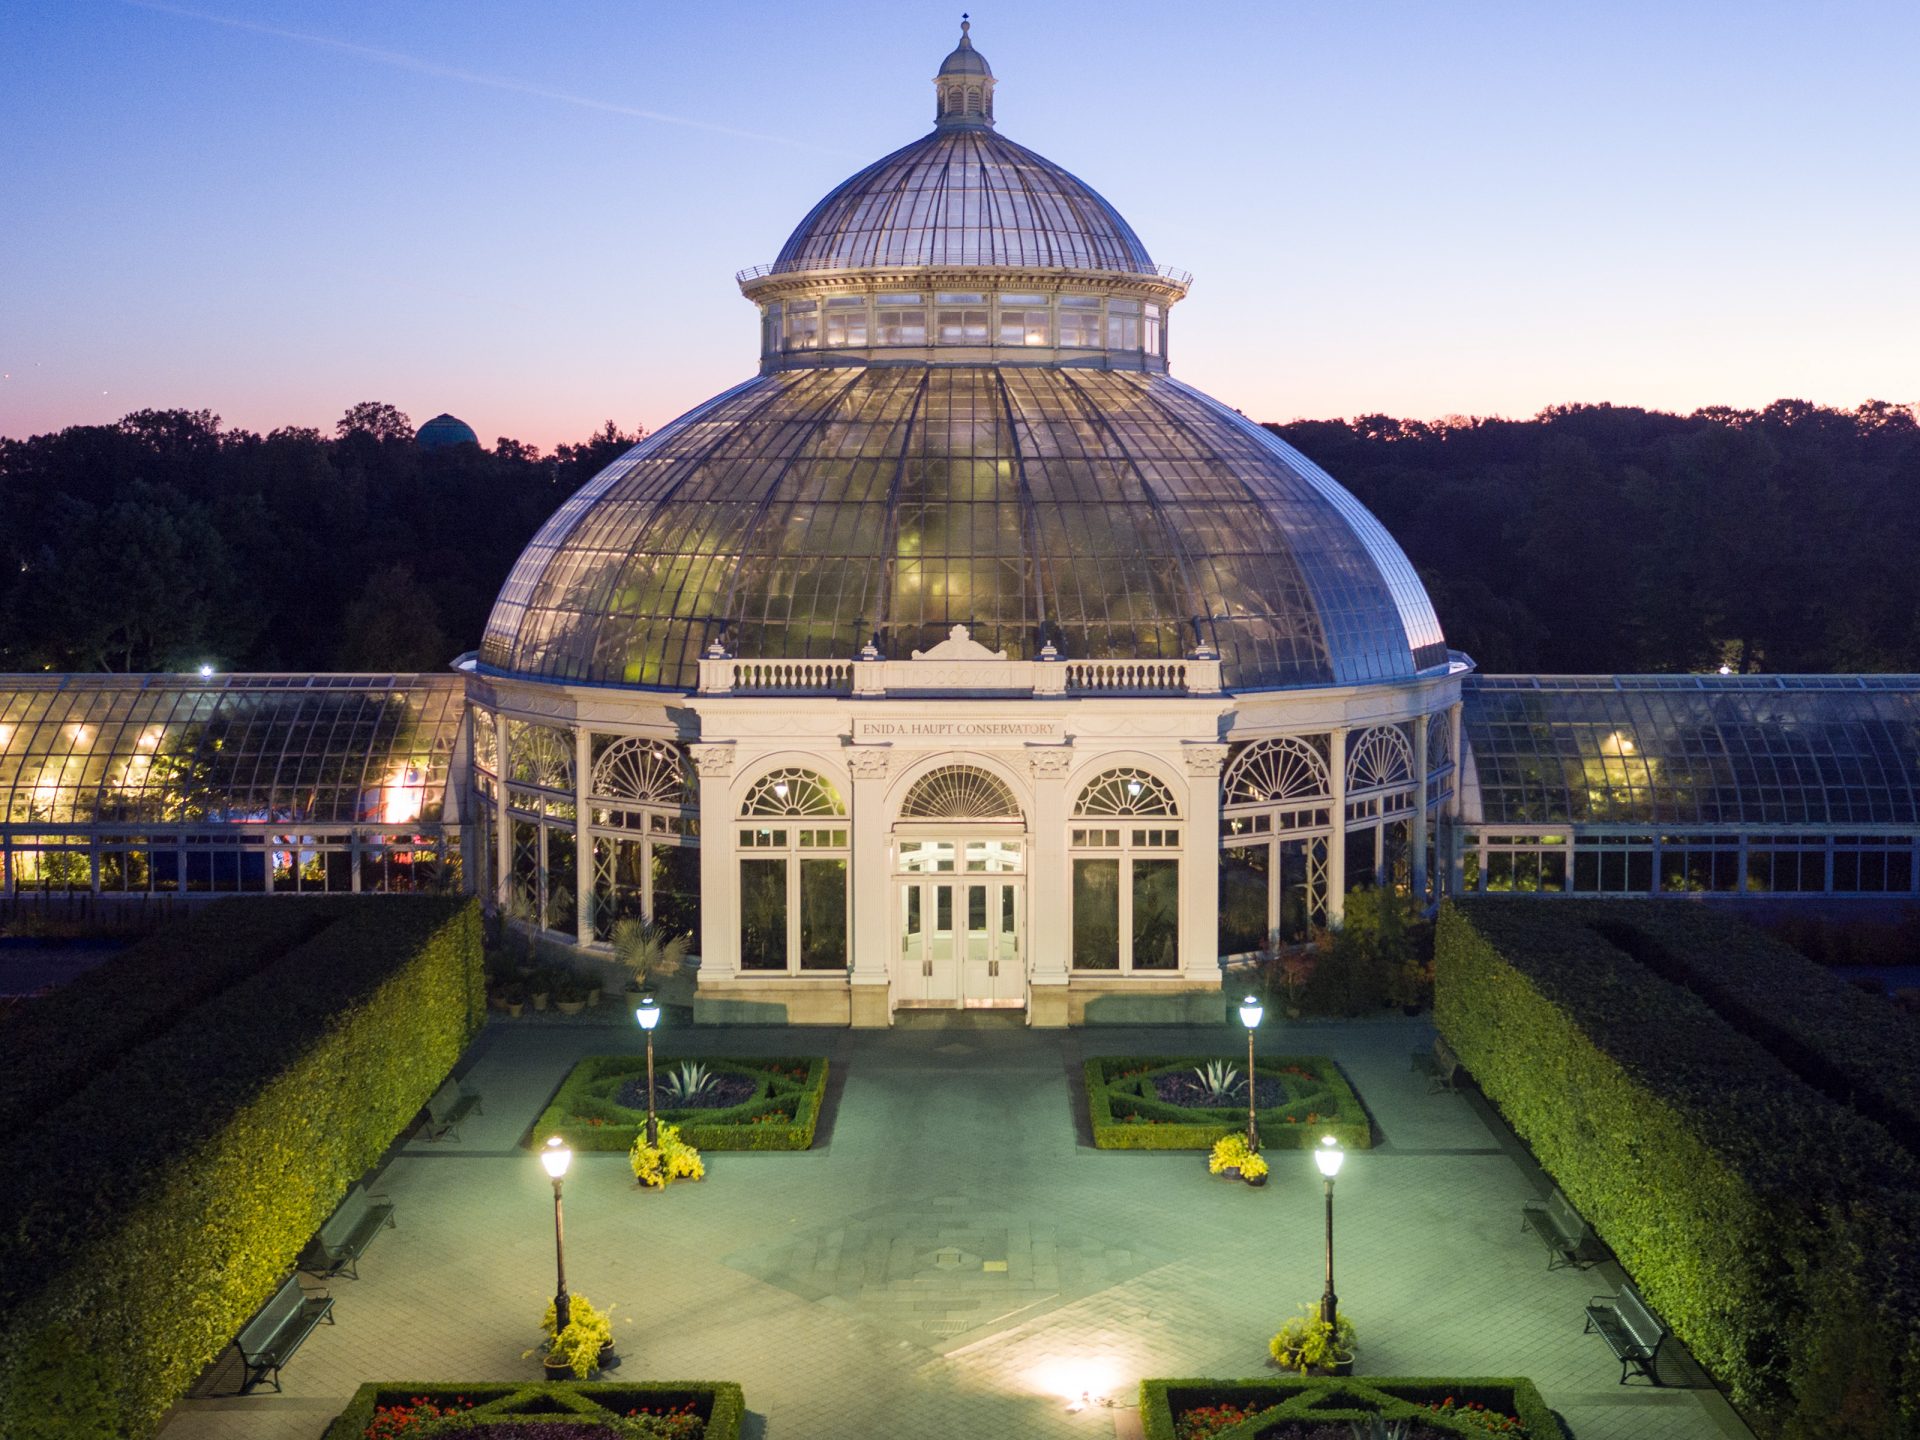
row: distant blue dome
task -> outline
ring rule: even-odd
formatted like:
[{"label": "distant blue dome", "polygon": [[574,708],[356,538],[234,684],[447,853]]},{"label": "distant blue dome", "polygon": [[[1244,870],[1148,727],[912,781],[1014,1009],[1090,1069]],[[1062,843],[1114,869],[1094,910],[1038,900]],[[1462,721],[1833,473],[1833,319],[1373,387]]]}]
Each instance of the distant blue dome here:
[{"label": "distant blue dome", "polygon": [[438,450],[461,444],[479,444],[478,437],[475,431],[463,421],[447,413],[441,413],[423,424],[416,433],[416,443],[423,450]]}]

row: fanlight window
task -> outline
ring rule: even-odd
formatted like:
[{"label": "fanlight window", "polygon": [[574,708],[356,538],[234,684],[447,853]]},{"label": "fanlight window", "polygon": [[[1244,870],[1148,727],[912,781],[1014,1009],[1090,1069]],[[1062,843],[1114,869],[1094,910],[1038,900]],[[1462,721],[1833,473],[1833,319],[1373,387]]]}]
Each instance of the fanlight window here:
[{"label": "fanlight window", "polygon": [[742,806],[742,815],[748,817],[783,817],[842,816],[846,814],[844,802],[830,782],[818,774],[797,768],[787,768],[771,772],[757,781],[747,794]]},{"label": "fanlight window", "polygon": [[592,793],[599,798],[677,807],[695,804],[697,791],[687,768],[684,752],[673,742],[633,737],[622,738],[607,748],[593,766]]},{"label": "fanlight window", "polygon": [[570,793],[574,790],[572,738],[565,732],[549,726],[510,720],[508,734],[512,781],[545,789]]},{"label": "fanlight window", "polygon": [[995,775],[973,767],[956,765],[936,769],[914,783],[908,792],[901,810],[901,819],[1018,820],[1021,816],[1020,807],[1009,787]]},{"label": "fanlight window", "polygon": [[473,763],[480,769],[492,775],[498,775],[497,737],[493,713],[482,707],[474,706],[470,710],[471,718]]},{"label": "fanlight window", "polygon": [[1290,736],[1256,742],[1248,746],[1232,763],[1223,782],[1223,805],[1229,806],[1282,803],[1302,803],[1326,799],[1330,794],[1330,781],[1325,757],[1313,746],[1299,737]]},{"label": "fanlight window", "polygon": [[1082,791],[1074,811],[1075,818],[1154,816],[1177,818],[1177,804],[1165,783],[1146,771],[1129,766],[1107,772],[1097,777]]},{"label": "fanlight window", "polygon": [[1444,769],[1452,759],[1448,749],[1451,738],[1451,726],[1449,714],[1443,711],[1430,716],[1428,720],[1428,767],[1430,775]]},{"label": "fanlight window", "polygon": [[1350,794],[1406,786],[1414,782],[1411,748],[1405,736],[1397,726],[1378,726],[1361,733],[1351,743],[1348,761],[1348,786]]}]

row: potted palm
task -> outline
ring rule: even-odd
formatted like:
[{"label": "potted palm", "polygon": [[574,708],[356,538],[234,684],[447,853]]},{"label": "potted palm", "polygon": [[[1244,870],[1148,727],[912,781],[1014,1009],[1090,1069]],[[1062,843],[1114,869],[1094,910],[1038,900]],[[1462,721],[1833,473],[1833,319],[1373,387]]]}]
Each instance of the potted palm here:
[{"label": "potted palm", "polygon": [[625,987],[628,995],[636,996],[647,991],[650,978],[660,971],[678,970],[690,949],[690,937],[686,934],[670,934],[652,918],[630,917],[616,922],[611,939],[615,959],[630,973]]}]

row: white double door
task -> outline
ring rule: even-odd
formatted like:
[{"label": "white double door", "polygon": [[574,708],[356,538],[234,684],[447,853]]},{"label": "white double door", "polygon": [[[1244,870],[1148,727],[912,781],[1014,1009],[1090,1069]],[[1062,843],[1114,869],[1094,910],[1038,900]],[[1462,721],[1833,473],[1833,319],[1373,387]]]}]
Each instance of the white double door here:
[{"label": "white double door", "polygon": [[901,948],[896,984],[900,1003],[936,1006],[1021,1006],[1025,999],[1023,928],[1024,888],[1022,879],[947,875],[897,879],[896,898]]}]

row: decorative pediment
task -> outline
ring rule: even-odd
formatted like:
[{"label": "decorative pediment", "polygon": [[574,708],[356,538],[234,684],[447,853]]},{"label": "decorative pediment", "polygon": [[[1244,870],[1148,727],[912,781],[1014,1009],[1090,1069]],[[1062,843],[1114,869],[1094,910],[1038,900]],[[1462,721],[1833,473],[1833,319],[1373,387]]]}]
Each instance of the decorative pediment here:
[{"label": "decorative pediment", "polygon": [[948,638],[925,651],[912,651],[913,661],[1007,661],[1007,651],[990,651],[982,644],[971,638],[969,627],[963,624],[956,624],[950,629]]}]

